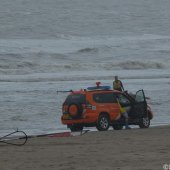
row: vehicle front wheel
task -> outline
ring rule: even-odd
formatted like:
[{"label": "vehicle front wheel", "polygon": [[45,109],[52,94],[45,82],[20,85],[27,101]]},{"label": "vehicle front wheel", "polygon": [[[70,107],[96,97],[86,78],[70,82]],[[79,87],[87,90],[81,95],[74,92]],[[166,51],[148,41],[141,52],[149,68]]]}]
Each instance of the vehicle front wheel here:
[{"label": "vehicle front wheel", "polygon": [[73,132],[82,131],[83,130],[83,126],[79,125],[70,125],[69,127],[72,133]]},{"label": "vehicle front wheel", "polygon": [[149,128],[150,124],[150,121],[149,117],[144,117],[140,120],[139,127],[142,128]]},{"label": "vehicle front wheel", "polygon": [[107,131],[110,125],[109,118],[106,114],[101,114],[98,119],[98,121],[96,127],[99,131]]}]

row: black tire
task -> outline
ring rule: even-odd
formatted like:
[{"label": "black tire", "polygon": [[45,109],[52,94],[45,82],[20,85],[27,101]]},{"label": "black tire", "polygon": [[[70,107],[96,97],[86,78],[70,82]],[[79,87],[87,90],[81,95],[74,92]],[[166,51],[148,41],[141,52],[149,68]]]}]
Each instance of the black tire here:
[{"label": "black tire", "polygon": [[112,125],[113,129],[116,130],[122,130],[123,129],[123,125],[119,124],[114,124],[116,125]]},{"label": "black tire", "polygon": [[96,127],[99,131],[107,131],[110,125],[110,121],[108,115],[104,114],[101,114],[98,119]]},{"label": "black tire", "polygon": [[150,118],[148,117],[144,117],[140,119],[139,126],[141,128],[149,128],[150,124]]},{"label": "black tire", "polygon": [[82,131],[83,130],[83,126],[81,125],[73,125],[69,126],[69,127],[72,133],[73,132]]},{"label": "black tire", "polygon": [[[68,112],[68,113],[73,119],[80,118],[83,112],[83,108],[81,104],[76,103],[72,103],[70,104],[69,104],[67,112]],[[78,110],[76,115],[74,116],[70,114],[69,110],[71,106],[73,106],[74,104],[77,108],[77,110]]]}]

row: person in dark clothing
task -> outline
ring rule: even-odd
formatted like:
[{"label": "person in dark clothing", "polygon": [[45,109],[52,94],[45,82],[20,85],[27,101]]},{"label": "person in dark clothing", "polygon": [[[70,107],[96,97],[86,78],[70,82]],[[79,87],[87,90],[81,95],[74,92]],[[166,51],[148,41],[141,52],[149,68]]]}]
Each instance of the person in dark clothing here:
[{"label": "person in dark clothing", "polygon": [[122,83],[118,78],[118,76],[115,76],[115,81],[113,81],[113,89],[116,90],[120,91],[124,91],[124,88]]}]

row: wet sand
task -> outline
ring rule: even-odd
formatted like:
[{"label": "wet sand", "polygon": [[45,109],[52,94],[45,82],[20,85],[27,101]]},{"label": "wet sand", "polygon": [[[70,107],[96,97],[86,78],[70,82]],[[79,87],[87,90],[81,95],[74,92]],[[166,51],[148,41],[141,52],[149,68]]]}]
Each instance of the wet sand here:
[{"label": "wet sand", "polygon": [[122,130],[118,131],[112,130],[105,132],[89,132],[81,136],[71,137],[38,137],[29,139],[26,145],[20,147],[7,145],[0,143],[0,170],[116,170],[151,170],[149,169],[158,170],[162,170],[163,163],[170,164],[170,126],[163,126],[159,127],[154,127],[147,129],[140,129]]}]

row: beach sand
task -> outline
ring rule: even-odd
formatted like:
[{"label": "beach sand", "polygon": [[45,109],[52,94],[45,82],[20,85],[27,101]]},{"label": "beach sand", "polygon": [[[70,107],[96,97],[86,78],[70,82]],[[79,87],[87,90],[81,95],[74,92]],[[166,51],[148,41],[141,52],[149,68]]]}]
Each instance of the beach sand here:
[{"label": "beach sand", "polygon": [[111,130],[104,132],[89,132],[81,136],[71,137],[37,137],[29,139],[26,145],[18,147],[4,144],[0,143],[0,170],[117,170],[151,170],[149,169],[158,170],[163,170],[163,164],[170,164],[170,126],[161,126],[159,127],[154,127],[147,129],[137,129],[114,131],[116,130]]}]

